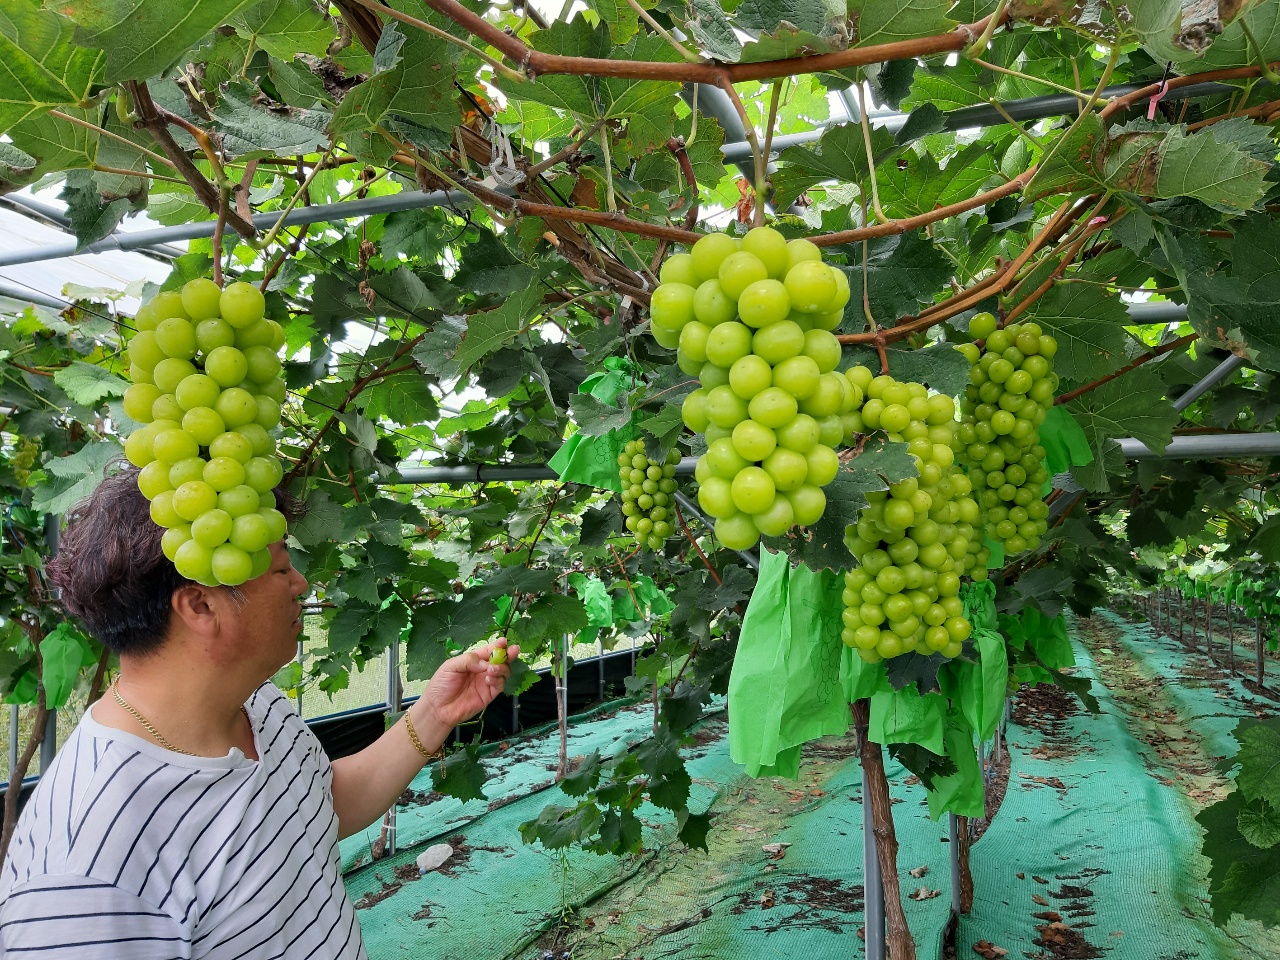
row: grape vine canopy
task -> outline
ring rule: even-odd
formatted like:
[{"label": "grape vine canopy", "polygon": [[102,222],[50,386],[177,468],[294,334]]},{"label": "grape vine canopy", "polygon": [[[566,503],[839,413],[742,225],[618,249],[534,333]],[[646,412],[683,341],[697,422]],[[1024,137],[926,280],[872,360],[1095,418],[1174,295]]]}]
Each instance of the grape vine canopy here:
[{"label": "grape vine canopy", "polygon": [[[686,508],[659,549],[634,550],[617,498],[583,482],[477,483],[448,488],[404,482],[404,463],[547,464],[572,435],[588,439],[631,429],[655,463],[705,451],[681,423],[681,405],[698,384],[650,334],[648,306],[663,261],[707,232],[741,236],[754,221],[814,242],[851,293],[835,328],[849,364],[960,396],[969,378],[970,319],[986,311],[1054,338],[1058,394],[1043,427],[1052,506],[1034,549],[990,551],[996,610],[1013,619],[1090,611],[1116,582],[1155,583],[1169,549],[1266,569],[1253,537],[1274,509],[1269,462],[1126,460],[1116,440],[1134,437],[1159,454],[1177,433],[1274,430],[1280,365],[1280,224],[1275,220],[1280,3],[1155,0],[1080,5],[1019,0],[850,0],[846,3],[578,0],[557,10],[520,0],[466,4],[451,0],[190,0],[179,19],[162,0],[9,1],[0,12],[0,190],[58,189],[79,248],[101,240],[141,211],[162,225],[215,223],[172,261],[165,291],[207,275],[255,284],[285,337],[282,455],[309,513],[291,532],[295,562],[313,584],[319,653],[284,683],[334,691],[391,644],[405,642],[410,679],[424,679],[449,653],[502,630],[538,658],[569,634],[652,635],[631,690],[655,702],[654,736],[612,757],[587,757],[525,839],[619,854],[640,848],[640,802],[675,811],[684,843],[701,847],[712,820],[689,807],[683,732],[727,685],[755,571]],[[0,320],[0,480],[5,487],[0,689],[44,716],[78,685],[100,691],[108,656],[63,620],[41,577],[46,524],[94,486],[134,426],[123,410],[130,317],[124,293],[73,291],[65,309],[12,304]],[[844,449],[822,520],[767,542],[816,570],[852,567],[842,535],[874,497],[917,472],[910,456],[880,436]],[[940,656],[911,655],[883,674],[891,689],[942,698],[964,713]],[[1012,641],[996,645],[1009,682],[1071,680],[1050,653]],[[307,224],[284,219],[308,207],[424,193],[433,203]],[[454,754],[438,786],[466,797],[484,791],[477,744]],[[1244,360],[1225,387],[1177,407],[1173,400],[1230,355]],[[955,760],[902,750],[931,782]],[[890,905],[893,956],[909,957],[909,939]],[[1152,315],[1129,307],[1142,301],[1176,308]],[[971,641],[959,661],[982,660]]]}]

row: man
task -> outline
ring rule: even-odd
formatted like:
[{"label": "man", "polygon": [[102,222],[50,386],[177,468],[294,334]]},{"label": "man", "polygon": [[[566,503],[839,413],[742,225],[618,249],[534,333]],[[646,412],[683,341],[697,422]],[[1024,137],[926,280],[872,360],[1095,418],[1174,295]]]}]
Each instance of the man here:
[{"label": "man", "polygon": [[36,788],[17,826],[0,881],[0,956],[53,958],[354,960],[365,957],[354,909],[341,882],[338,840],[364,829],[387,811],[456,725],[479,713],[501,690],[510,668],[488,662],[498,640],[443,663],[406,715],[364,752],[332,762],[269,677],[294,657],[307,581],[293,568],[283,541],[272,545],[268,572],[238,587],[206,587],[183,579],[160,550],[161,531],[149,518],[148,503],[138,491],[136,469],[110,475],[74,513],[48,574],[62,590],[62,603],[120,658],[119,678],[84,717]]}]

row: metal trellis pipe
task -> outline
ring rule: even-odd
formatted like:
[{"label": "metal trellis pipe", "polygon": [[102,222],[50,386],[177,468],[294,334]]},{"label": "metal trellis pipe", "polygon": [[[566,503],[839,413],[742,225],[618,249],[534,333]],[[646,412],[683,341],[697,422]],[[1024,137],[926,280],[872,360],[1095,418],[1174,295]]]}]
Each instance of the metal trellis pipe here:
[{"label": "metal trellis pipe", "polygon": [[1237,355],[1232,355],[1223,361],[1201,380],[1189,388],[1171,404],[1176,411],[1182,411],[1194,401],[1220,383],[1231,376],[1245,364],[1245,358]]}]

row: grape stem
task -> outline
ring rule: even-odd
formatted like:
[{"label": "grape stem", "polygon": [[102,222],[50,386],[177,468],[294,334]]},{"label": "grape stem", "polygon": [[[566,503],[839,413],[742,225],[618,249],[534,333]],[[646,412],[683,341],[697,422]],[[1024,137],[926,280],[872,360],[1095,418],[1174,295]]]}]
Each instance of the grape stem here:
[{"label": "grape stem", "polygon": [[1055,405],[1067,403],[1109,382],[1158,357],[1176,350],[1198,339],[1199,333],[1192,333],[1155,348],[1114,372],[1057,397],[1054,401]]},{"label": "grape stem", "polygon": [[692,534],[684,518],[678,501],[673,501],[677,519],[684,533],[718,586],[722,585],[722,579],[708,559]]},{"label": "grape stem", "polygon": [[629,577],[622,559],[613,544],[610,544],[610,549],[614,557],[626,585],[636,611],[637,617],[641,617],[641,609],[634,591],[633,586]]}]

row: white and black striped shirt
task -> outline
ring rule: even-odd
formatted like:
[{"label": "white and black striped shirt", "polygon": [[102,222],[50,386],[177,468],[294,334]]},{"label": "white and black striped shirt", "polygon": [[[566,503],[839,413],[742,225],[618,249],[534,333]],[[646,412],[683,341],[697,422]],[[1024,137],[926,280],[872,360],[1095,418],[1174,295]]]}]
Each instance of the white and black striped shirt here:
[{"label": "white and black striped shirt", "polygon": [[223,758],[188,757],[94,721],[89,710],[40,781],[17,825],[0,880],[0,957],[172,960],[194,958],[213,960],[366,960],[355,913],[341,880],[330,766],[317,741],[283,695],[268,682],[246,702],[260,760],[250,761],[236,748]]}]

